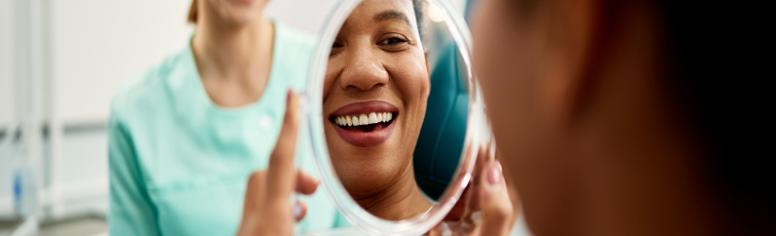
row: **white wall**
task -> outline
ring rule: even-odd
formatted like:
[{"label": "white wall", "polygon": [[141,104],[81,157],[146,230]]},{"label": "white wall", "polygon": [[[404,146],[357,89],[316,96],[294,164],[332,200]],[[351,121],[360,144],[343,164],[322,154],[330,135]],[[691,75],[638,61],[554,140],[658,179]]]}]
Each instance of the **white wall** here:
[{"label": "white wall", "polygon": [[[192,27],[187,24],[185,20],[190,0],[143,0],[121,1],[89,0],[71,0],[69,1],[53,1],[54,5],[52,14],[53,30],[53,75],[59,80],[60,98],[56,105],[65,124],[72,123],[103,121],[107,119],[110,99],[115,93],[132,81],[140,78],[147,69],[158,63],[166,56],[177,51],[186,45]],[[325,13],[324,9],[333,4],[333,0],[280,0],[269,3],[268,14],[276,17],[287,24],[312,32],[316,31]]]},{"label": "white wall", "polygon": [[52,71],[51,75],[58,81],[58,92],[57,107],[64,124],[86,122],[99,122],[107,120],[110,101],[113,95],[132,81],[141,77],[145,71],[164,57],[185,45],[190,29],[186,24],[185,18],[189,0],[134,0],[130,1],[112,0],[70,0],[68,1],[52,1]]},{"label": "white wall", "polygon": [[12,44],[13,21],[11,0],[0,0],[0,130],[4,129],[13,118],[13,114],[14,94],[12,89],[14,85],[12,78],[13,71],[12,58],[13,53]]},{"label": "white wall", "polygon": [[266,10],[267,15],[275,18],[288,25],[313,33],[318,33],[319,29],[323,26],[324,20],[328,14],[329,11],[335,6],[336,0],[271,0]]}]

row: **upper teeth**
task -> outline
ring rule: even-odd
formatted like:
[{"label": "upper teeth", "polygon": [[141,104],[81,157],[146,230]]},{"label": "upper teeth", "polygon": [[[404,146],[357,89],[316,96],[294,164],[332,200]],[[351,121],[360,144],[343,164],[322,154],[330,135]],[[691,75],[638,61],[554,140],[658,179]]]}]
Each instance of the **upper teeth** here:
[{"label": "upper teeth", "polygon": [[387,122],[393,119],[392,113],[388,112],[372,112],[372,113],[356,115],[347,115],[339,116],[335,117],[335,123],[341,126],[352,126],[367,125],[374,124],[382,122]]}]

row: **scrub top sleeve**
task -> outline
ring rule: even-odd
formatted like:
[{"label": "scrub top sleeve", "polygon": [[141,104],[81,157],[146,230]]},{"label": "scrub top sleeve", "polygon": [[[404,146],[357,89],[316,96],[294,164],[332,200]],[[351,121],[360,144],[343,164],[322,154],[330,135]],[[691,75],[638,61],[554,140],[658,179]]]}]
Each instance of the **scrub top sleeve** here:
[{"label": "scrub top sleeve", "polygon": [[111,115],[108,127],[108,139],[110,191],[110,202],[108,219],[110,235],[114,236],[133,235],[143,235],[152,236],[160,234],[155,215],[155,211],[149,197],[147,190],[144,185],[130,136],[114,110]]}]

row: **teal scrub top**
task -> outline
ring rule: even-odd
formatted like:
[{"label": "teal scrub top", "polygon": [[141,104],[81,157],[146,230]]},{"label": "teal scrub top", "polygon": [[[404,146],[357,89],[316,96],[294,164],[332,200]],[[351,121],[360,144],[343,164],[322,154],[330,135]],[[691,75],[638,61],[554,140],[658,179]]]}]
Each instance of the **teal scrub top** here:
[{"label": "teal scrub top", "polygon": [[[261,99],[256,103],[237,108],[222,108],[212,103],[202,85],[193,55],[190,43],[180,52],[169,57],[140,80],[114,98],[109,123],[110,208],[108,217],[110,232],[112,236],[133,235],[234,235],[240,223],[246,182],[250,173],[267,168],[269,154],[273,149],[284,116],[286,92],[290,87],[300,92],[305,84],[306,73],[313,46],[312,37],[276,22],[270,76]],[[296,226],[297,232],[332,228],[344,223],[322,184],[315,195],[298,197],[308,205],[307,217]],[[298,167],[316,176],[317,172],[311,151],[303,146],[298,145],[296,163]],[[299,139],[307,139],[302,132]]]}]

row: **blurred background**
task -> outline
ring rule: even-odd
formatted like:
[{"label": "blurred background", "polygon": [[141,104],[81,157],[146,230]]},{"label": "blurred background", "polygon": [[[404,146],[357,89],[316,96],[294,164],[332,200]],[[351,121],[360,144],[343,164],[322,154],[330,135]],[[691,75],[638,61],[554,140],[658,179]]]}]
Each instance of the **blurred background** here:
[{"label": "blurred background", "polygon": [[[130,1],[108,0],[0,0],[0,235],[107,235],[106,213],[108,206],[107,143],[106,130],[111,98],[127,85],[140,78],[147,70],[186,45],[193,27],[185,22],[190,0],[134,0]],[[314,34],[321,28],[328,13],[336,4],[337,0],[272,0],[266,14],[293,27]],[[465,0],[450,0],[457,9],[464,9]]]}]

